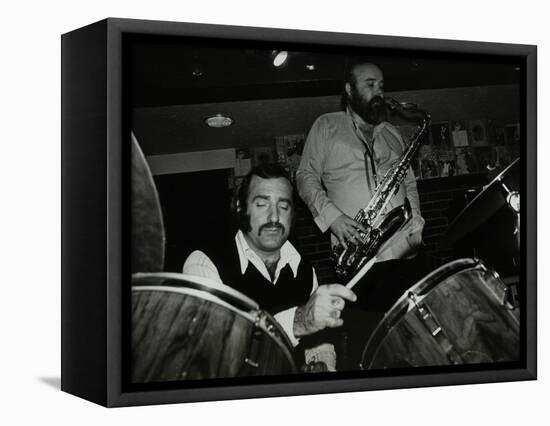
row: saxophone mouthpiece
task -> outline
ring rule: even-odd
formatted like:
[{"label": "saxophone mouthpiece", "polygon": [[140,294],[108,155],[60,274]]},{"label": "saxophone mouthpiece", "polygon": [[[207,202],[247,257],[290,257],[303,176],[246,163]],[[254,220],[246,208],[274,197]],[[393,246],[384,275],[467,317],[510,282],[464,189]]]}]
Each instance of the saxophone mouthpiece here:
[{"label": "saxophone mouthpiece", "polygon": [[401,104],[393,98],[385,97],[384,99],[388,107],[391,111],[393,111],[397,110],[400,106]]},{"label": "saxophone mouthpiece", "polygon": [[420,122],[426,119],[427,113],[419,108],[417,104],[410,102],[399,102],[392,98],[386,97],[385,100],[388,108],[390,112],[398,115],[406,121],[413,122]]}]

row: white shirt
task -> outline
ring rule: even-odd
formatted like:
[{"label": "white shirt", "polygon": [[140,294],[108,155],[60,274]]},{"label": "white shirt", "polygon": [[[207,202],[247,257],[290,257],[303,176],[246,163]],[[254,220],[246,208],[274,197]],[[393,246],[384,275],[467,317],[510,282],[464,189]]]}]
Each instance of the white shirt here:
[{"label": "white shirt", "polygon": [[[291,243],[286,241],[280,249],[280,258],[277,264],[275,272],[274,279],[271,279],[267,268],[263,262],[253,249],[249,246],[241,230],[239,230],[235,237],[235,241],[237,248],[240,264],[243,276],[251,263],[262,275],[265,278],[274,285],[276,285],[281,271],[288,263],[296,279],[299,265],[301,260],[301,256]],[[207,278],[222,283],[222,280],[216,267],[206,254],[201,251],[193,251],[186,260],[183,267],[183,273]],[[294,347],[300,342],[294,335],[293,330],[294,316],[297,307],[293,307],[278,313],[274,317],[280,324],[285,331]],[[313,271],[312,293],[317,289],[318,283],[314,268]]]}]

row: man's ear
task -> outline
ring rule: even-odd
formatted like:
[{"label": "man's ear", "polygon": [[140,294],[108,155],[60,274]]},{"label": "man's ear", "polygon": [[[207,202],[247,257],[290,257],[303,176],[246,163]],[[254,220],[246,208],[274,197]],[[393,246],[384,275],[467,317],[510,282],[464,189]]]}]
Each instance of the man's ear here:
[{"label": "man's ear", "polygon": [[345,85],[345,90],[348,97],[351,97],[351,86],[349,82],[348,81]]}]

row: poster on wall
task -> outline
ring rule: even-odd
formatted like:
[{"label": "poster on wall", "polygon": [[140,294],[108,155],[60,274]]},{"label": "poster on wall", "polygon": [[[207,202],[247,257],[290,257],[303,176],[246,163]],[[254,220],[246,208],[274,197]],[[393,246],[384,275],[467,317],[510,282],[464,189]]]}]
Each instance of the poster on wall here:
[{"label": "poster on wall", "polygon": [[435,149],[440,150],[448,150],[452,148],[451,139],[451,135],[449,122],[446,121],[444,122],[431,123],[431,130],[432,144]]},{"label": "poster on wall", "polygon": [[294,134],[275,137],[276,142],[277,162],[287,170],[293,182],[294,182],[297,169],[298,169],[303,151],[306,136],[304,133]]},{"label": "poster on wall", "polygon": [[473,120],[469,120],[468,123],[469,132],[471,137],[471,146],[477,147],[482,146],[487,146],[489,142],[487,132],[487,128],[485,120],[479,119],[475,119]]},{"label": "poster on wall", "polygon": [[250,171],[252,164],[250,153],[250,150],[246,148],[237,148],[236,151],[235,172],[235,176],[240,177],[244,176]]},{"label": "poster on wall", "polygon": [[468,132],[466,126],[466,121],[462,120],[452,122],[452,138],[454,147],[463,147],[469,145],[468,136]]},{"label": "poster on wall", "polygon": [[476,157],[475,149],[468,147],[461,147],[456,149],[456,174],[459,175],[474,173],[478,172],[478,167]]}]

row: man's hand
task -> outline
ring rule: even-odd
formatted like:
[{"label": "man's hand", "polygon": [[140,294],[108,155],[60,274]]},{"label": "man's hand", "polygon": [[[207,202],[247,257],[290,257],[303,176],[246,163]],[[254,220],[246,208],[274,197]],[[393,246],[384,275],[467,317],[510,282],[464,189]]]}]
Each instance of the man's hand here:
[{"label": "man's hand", "polygon": [[352,242],[358,244],[361,237],[359,232],[366,232],[365,228],[360,224],[353,219],[346,215],[342,214],[334,220],[330,226],[332,233],[337,237],[344,249],[347,249],[347,242]]},{"label": "man's hand", "polygon": [[343,325],[343,321],[340,317],[346,300],[354,302],[357,298],[351,290],[340,284],[331,284],[329,285],[321,285],[317,289],[310,297],[306,304],[297,308],[295,313],[293,329],[295,337],[300,337],[314,333],[327,327],[334,328]]}]

